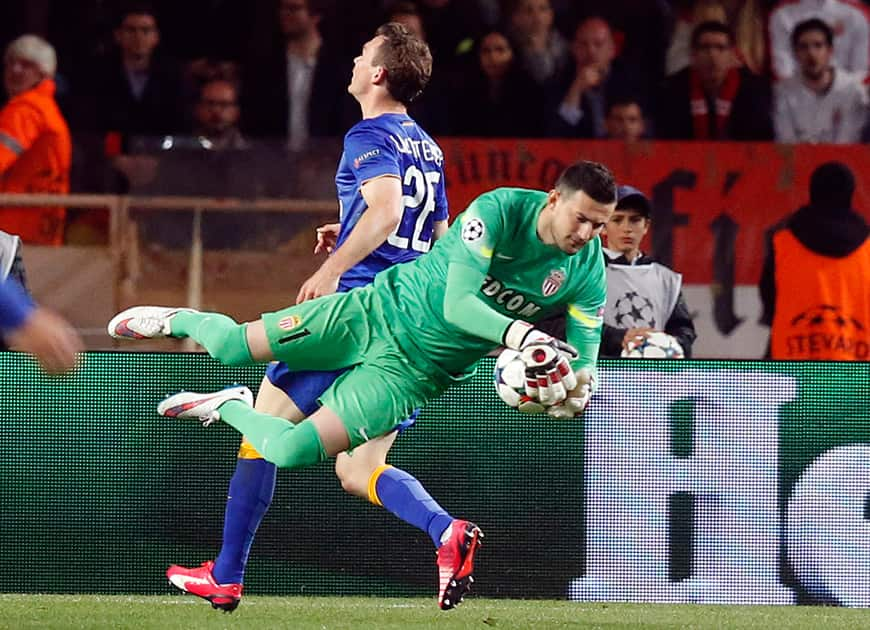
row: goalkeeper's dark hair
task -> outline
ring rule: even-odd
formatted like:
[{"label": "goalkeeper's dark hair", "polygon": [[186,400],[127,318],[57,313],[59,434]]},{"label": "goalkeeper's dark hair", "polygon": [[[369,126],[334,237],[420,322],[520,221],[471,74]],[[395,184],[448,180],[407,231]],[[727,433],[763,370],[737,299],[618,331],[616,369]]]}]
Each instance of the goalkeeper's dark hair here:
[{"label": "goalkeeper's dark hair", "polygon": [[376,35],[385,37],[373,60],[373,64],[382,66],[386,71],[388,91],[394,99],[407,106],[420,95],[430,80],[432,69],[432,57],[428,45],[413,34],[404,25],[394,22],[389,22],[377,28]]},{"label": "goalkeeper's dark hair", "polygon": [[556,181],[555,188],[561,193],[569,194],[581,190],[598,203],[607,204],[615,202],[617,193],[615,179],[610,170],[601,163],[590,161],[580,161],[573,164],[564,170]]}]

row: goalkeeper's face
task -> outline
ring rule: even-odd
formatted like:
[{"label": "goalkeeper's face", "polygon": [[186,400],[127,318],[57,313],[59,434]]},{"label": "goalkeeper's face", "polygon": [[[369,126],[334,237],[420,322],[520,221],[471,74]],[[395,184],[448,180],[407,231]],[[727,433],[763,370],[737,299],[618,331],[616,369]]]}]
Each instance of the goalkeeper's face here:
[{"label": "goalkeeper's face", "polygon": [[550,234],[553,243],[567,254],[575,254],[603,231],[615,208],[616,202],[605,204],[596,201],[582,190],[574,191],[564,191],[552,190],[548,197],[548,209],[551,213]]}]

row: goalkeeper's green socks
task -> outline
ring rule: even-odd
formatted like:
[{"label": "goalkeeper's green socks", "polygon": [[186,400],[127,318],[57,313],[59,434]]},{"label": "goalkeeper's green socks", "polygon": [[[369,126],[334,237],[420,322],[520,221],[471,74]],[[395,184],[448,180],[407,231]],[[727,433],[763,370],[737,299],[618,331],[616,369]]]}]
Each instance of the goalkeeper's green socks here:
[{"label": "goalkeeper's green socks", "polygon": [[189,337],[204,347],[212,357],[224,364],[234,366],[250,365],[256,363],[251,356],[246,337],[246,325],[238,323],[230,317],[218,313],[181,311],[170,318],[171,337]]},{"label": "goalkeeper's green socks", "polygon": [[315,427],[311,422],[304,421],[296,426],[284,419],[258,412],[242,401],[231,400],[219,406],[220,416],[222,420],[243,434],[254,447],[266,460],[282,468],[297,468],[306,467],[327,459],[327,455]]}]

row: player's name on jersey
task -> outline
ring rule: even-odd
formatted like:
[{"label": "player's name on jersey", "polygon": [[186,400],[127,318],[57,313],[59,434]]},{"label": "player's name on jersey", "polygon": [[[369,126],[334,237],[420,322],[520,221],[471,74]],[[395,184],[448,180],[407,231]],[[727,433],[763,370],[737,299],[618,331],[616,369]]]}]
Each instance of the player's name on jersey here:
[{"label": "player's name on jersey", "polygon": [[443,161],[443,154],[440,148],[434,143],[426,139],[416,140],[408,137],[403,138],[390,134],[389,137],[396,147],[399,152],[411,155],[416,159],[422,159],[436,164],[441,167]]},{"label": "player's name on jersey", "polygon": [[487,275],[481,288],[481,292],[488,297],[492,298],[497,304],[502,305],[508,312],[517,312],[518,315],[529,317],[533,316],[541,310],[541,306],[536,304],[519,292],[513,289],[505,287],[501,282],[489,275]]}]

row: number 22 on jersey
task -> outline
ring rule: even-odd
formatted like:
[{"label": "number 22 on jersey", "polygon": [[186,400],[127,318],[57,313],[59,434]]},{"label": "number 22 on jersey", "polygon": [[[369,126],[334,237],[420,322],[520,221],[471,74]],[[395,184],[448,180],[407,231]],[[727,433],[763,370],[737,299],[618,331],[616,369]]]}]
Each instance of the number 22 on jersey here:
[{"label": "number 22 on jersey", "polygon": [[403,195],[403,216],[396,228],[388,237],[387,242],[400,249],[409,249],[422,253],[429,251],[432,241],[432,232],[431,221],[427,231],[427,238],[422,238],[428,219],[435,209],[435,189],[441,178],[441,173],[437,171],[422,171],[416,166],[411,165],[405,172],[403,180],[403,190],[412,193]]}]

